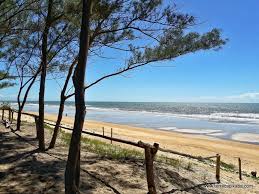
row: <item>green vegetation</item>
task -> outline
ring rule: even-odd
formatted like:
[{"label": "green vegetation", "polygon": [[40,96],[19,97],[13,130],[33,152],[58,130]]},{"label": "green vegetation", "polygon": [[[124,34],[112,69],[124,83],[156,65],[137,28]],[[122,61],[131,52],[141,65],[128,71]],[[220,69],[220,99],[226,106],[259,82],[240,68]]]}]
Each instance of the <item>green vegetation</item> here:
[{"label": "green vegetation", "polygon": [[166,164],[167,164],[174,167],[180,169],[178,168],[182,167],[182,161],[180,159],[170,158],[166,156],[162,155],[158,155],[155,160],[158,162],[160,162]]},{"label": "green vegetation", "polygon": [[3,72],[5,71],[0,70],[0,89],[2,89],[16,85],[14,83],[9,80],[11,80],[15,79],[11,76],[10,76],[8,72]]},{"label": "green vegetation", "polygon": [[44,125],[45,130],[46,129],[53,130],[53,127],[49,126],[51,125],[45,124]]},{"label": "green vegetation", "polygon": [[[144,160],[144,153],[143,151],[127,148],[122,147],[118,145],[112,144],[96,139],[89,138],[85,137],[82,137],[82,148],[84,148],[88,151],[98,154],[99,156],[117,160],[130,160],[128,159],[137,160]],[[157,155],[155,160],[156,162],[166,164],[179,169],[179,168],[183,168],[189,171],[193,171],[193,169],[194,163],[190,162],[190,160],[187,164],[183,164],[185,163],[179,159],[168,157],[164,155]],[[60,132],[60,137],[65,144],[68,145],[70,144],[71,134],[63,131]],[[228,171],[235,172],[236,168],[235,165],[226,163],[222,161],[221,162],[221,166],[223,170]],[[52,131],[54,127],[48,126],[50,125],[45,124],[45,128]],[[244,174],[244,176],[251,177],[250,175]],[[212,163],[216,163],[212,160],[208,160]]]},{"label": "green vegetation", "polygon": [[4,103],[0,104],[0,109],[7,109],[11,108],[10,104],[6,102],[2,102]]},{"label": "green vegetation", "polygon": [[232,171],[236,170],[236,169],[235,165],[226,163],[222,161],[220,163],[221,167],[226,168],[224,169]]},{"label": "green vegetation", "polygon": [[[222,161],[220,161],[220,165],[222,169],[226,171],[235,172],[236,170],[236,169],[235,165],[228,163],[226,163]],[[215,161],[213,159],[209,159],[206,161],[209,161],[210,164],[215,164]],[[208,162],[204,161],[200,161],[203,162],[201,163],[208,164]]]},{"label": "green vegetation", "polygon": [[193,164],[194,163],[188,162],[186,167],[184,168],[189,171],[193,171]]},{"label": "green vegetation", "polygon": [[[102,157],[105,157],[110,159],[123,160],[130,160],[128,159],[137,160],[144,160],[144,152],[142,151],[128,148],[124,148],[118,145],[116,145],[101,141],[101,140],[84,137],[82,137],[82,147],[89,151],[97,154]],[[167,164],[176,168],[180,168],[182,165],[181,166],[181,162],[179,159],[169,158],[167,156],[161,155],[157,155],[157,156],[155,160],[162,163]],[[65,144],[68,145],[70,144],[71,134],[63,131],[60,132],[60,137]],[[52,126],[46,125],[45,126],[46,129],[53,130]]]},{"label": "green vegetation", "polygon": [[[82,147],[91,152],[93,152],[99,155],[99,156],[106,157],[112,159],[124,160],[133,159],[144,159],[144,155],[143,152],[133,149],[126,148],[122,148],[121,146],[108,143],[95,139],[88,138],[86,137],[82,137],[81,141],[82,143]],[[71,135],[72,134],[61,131],[61,138],[68,146],[70,143]]]},{"label": "green vegetation", "polygon": [[[123,160],[131,160],[129,159],[136,160],[144,160],[144,152],[139,150],[127,148],[124,148],[118,145],[112,144],[96,139],[88,138],[86,137],[82,137],[81,141],[82,143],[82,147],[89,151],[97,154],[102,157],[105,157],[110,159]],[[179,159],[169,158],[167,156],[161,155],[157,155],[156,159],[154,159],[158,162],[170,165],[176,168],[180,168],[182,166],[181,163],[182,163]],[[63,142],[67,145],[70,145],[71,133],[67,133],[63,131],[60,131],[60,137]],[[52,131],[54,127],[48,126],[50,125],[45,124],[45,128]]]}]

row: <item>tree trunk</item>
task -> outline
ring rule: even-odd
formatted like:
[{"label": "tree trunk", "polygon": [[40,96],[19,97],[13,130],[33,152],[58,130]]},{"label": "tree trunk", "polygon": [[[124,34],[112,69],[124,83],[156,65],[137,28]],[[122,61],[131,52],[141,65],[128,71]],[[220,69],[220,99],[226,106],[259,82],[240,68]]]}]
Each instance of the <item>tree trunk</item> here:
[{"label": "tree trunk", "polygon": [[78,63],[75,70],[73,77],[73,82],[75,89],[75,102],[76,110],[73,130],[70,144],[68,157],[66,166],[65,177],[65,194],[74,194],[79,193],[80,173],[80,148],[81,134],[83,127],[85,115],[85,103],[84,96],[85,98],[84,86],[86,67],[88,53],[89,47],[89,35],[90,37],[89,28],[89,24],[91,12],[92,2],[91,0],[83,0],[82,21],[81,25],[80,40],[80,45]]},{"label": "tree trunk", "polygon": [[16,129],[19,130],[20,130],[21,122],[21,115],[24,107],[27,101],[27,100],[30,90],[35,82],[37,77],[40,72],[41,67],[41,63],[38,70],[36,73],[30,81],[31,81],[25,92],[22,103],[21,104],[20,99],[21,93],[23,89],[29,82],[29,81],[25,83],[26,84],[20,86],[19,92],[17,98],[18,105],[19,107],[17,115],[17,120]]},{"label": "tree trunk", "polygon": [[50,149],[54,148],[58,134],[59,129],[62,119],[64,108],[65,98],[62,98],[60,102],[58,115],[56,123],[53,134],[50,144],[48,148],[49,149]]},{"label": "tree trunk", "polygon": [[21,116],[22,110],[20,106],[19,105],[18,114],[17,112],[17,117],[16,130],[20,130],[21,124]]},{"label": "tree trunk", "polygon": [[66,99],[65,93],[71,76],[73,71],[73,69],[78,59],[77,56],[76,58],[72,64],[71,65],[69,69],[69,71],[66,78],[64,86],[61,93],[60,99],[60,103],[58,115],[56,123],[53,134],[50,144],[48,148],[49,149],[50,149],[54,148],[58,134],[59,128],[62,120],[64,109],[64,107]]},{"label": "tree trunk", "polygon": [[18,105],[17,121],[16,126],[16,130],[20,131],[21,123],[21,113],[22,111],[21,106],[20,97],[22,90],[22,82],[18,93],[17,99]]},{"label": "tree trunk", "polygon": [[44,127],[44,111],[45,91],[46,74],[47,68],[47,55],[48,37],[49,31],[51,24],[51,16],[53,4],[53,0],[49,0],[48,5],[48,11],[46,19],[45,26],[43,34],[42,45],[42,60],[41,77],[40,82],[39,101],[39,113],[38,130],[39,150],[41,151],[45,151],[45,146]]}]

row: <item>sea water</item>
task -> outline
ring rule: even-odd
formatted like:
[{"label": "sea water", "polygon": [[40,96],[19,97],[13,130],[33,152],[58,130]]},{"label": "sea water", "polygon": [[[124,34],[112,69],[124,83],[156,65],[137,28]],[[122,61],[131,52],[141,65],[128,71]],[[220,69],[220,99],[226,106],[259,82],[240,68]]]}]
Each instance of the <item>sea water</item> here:
[{"label": "sea water", "polygon": [[[242,141],[253,143],[259,143],[259,103],[187,103],[165,102],[87,102],[87,109],[86,120],[93,120],[121,124],[125,124],[138,127],[154,128],[154,129],[174,131],[184,133],[199,134],[226,139],[234,139],[238,136],[239,137],[243,135],[251,137],[246,139],[243,138]],[[59,102],[50,101],[45,103],[45,111],[48,113],[52,113],[57,114],[59,105]],[[63,115],[74,116],[75,111],[74,102],[66,102],[64,113]],[[25,111],[38,111],[38,107],[37,102],[28,102],[25,107]],[[12,106],[16,106],[16,103],[12,103]]]}]

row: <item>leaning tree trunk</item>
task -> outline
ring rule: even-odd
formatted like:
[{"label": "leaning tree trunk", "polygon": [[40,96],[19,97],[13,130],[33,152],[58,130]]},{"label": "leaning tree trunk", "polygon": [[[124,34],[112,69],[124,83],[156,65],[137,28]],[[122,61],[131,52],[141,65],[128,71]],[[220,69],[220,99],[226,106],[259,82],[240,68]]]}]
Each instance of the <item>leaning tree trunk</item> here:
[{"label": "leaning tree trunk", "polygon": [[92,2],[91,0],[83,0],[83,8],[81,28],[80,37],[80,45],[78,63],[75,70],[73,77],[73,82],[75,89],[75,102],[76,110],[73,130],[70,144],[68,157],[66,166],[65,177],[65,194],[74,194],[79,193],[80,173],[80,158],[81,134],[83,127],[85,115],[85,103],[84,96],[85,98],[84,86],[86,66],[89,47],[89,24],[91,12]]},{"label": "leaning tree trunk", "polygon": [[71,76],[73,71],[73,69],[78,59],[77,56],[76,58],[72,64],[71,65],[69,69],[69,71],[66,78],[65,83],[61,92],[60,101],[59,110],[57,119],[53,134],[50,144],[48,148],[49,149],[50,149],[54,148],[58,134],[59,128],[62,120],[64,109],[64,107],[66,99],[65,93]]},{"label": "leaning tree trunk", "polygon": [[39,150],[44,151],[45,151],[45,146],[44,127],[44,108],[45,88],[46,77],[47,65],[47,55],[48,37],[49,31],[51,24],[51,16],[53,4],[53,0],[49,0],[48,5],[48,11],[46,19],[45,26],[43,33],[42,44],[42,59],[41,78],[40,83],[39,102],[39,111],[38,130]]},{"label": "leaning tree trunk", "polygon": [[50,149],[54,148],[58,134],[59,128],[62,120],[64,108],[65,100],[65,98],[61,98],[60,104],[59,106],[59,110],[57,119],[53,133],[51,141],[49,145],[48,149]]},{"label": "leaning tree trunk", "polygon": [[[20,130],[21,122],[21,118],[23,109],[27,101],[28,96],[31,89],[36,80],[37,77],[40,71],[41,65],[40,65],[38,70],[33,77],[29,80],[23,85],[20,87],[19,92],[17,97],[18,107],[19,105],[17,116],[16,130]],[[22,104],[20,100],[20,99],[22,91],[22,89],[26,86],[29,81],[31,81],[25,92],[22,102]]]},{"label": "leaning tree trunk", "polygon": [[18,114],[17,112],[17,117],[16,130],[18,130],[19,131],[21,127],[21,118],[22,110],[20,106],[19,105]]},{"label": "leaning tree trunk", "polygon": [[20,97],[22,90],[22,83],[21,83],[17,98],[18,107],[17,120],[16,118],[17,121],[16,126],[16,130],[20,131],[21,125],[21,115],[22,111],[21,106]]}]

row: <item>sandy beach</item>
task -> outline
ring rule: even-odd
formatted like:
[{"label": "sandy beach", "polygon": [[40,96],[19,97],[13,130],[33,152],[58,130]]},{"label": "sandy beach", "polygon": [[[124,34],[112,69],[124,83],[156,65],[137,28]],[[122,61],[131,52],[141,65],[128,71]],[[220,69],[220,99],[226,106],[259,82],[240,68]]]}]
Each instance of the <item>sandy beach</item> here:
[{"label": "sandy beach", "polygon": [[[91,121],[87,120],[85,123],[85,128],[91,131],[98,133],[102,133],[102,129],[104,126],[105,134],[110,135],[111,128],[113,128],[113,137],[116,137],[131,140],[136,142],[140,140],[151,143],[159,143],[161,147],[198,156],[205,156],[203,157],[211,156],[216,154],[220,154],[223,162],[234,164],[236,167],[238,163],[238,157],[240,157],[242,161],[242,169],[248,172],[255,171],[259,172],[259,145],[237,142],[239,141],[224,140],[216,138],[203,135],[186,134],[164,130],[160,130],[148,128],[142,128],[125,125],[95,121]],[[73,118],[65,115],[62,121],[63,125],[73,126]],[[46,114],[45,119],[55,122],[57,116],[53,114]],[[32,122],[34,122],[31,117],[24,116],[23,119]]]},{"label": "sandy beach", "polygon": [[[35,124],[23,123],[21,127],[21,131],[11,131],[0,124],[1,147],[0,152],[1,156],[0,161],[0,170],[1,174],[0,189],[0,193],[64,193],[64,176],[68,149],[68,145],[62,138],[58,138],[55,148],[44,152],[37,152],[38,143],[36,137]],[[229,171],[221,170],[221,184],[215,183],[215,167],[204,163],[182,158],[180,163],[168,164],[161,161],[155,161],[157,186],[158,193],[192,193],[205,193],[209,194],[222,193],[233,193],[248,194],[257,193],[258,189],[258,181],[249,177],[243,176],[243,180],[239,180],[237,174]],[[103,155],[97,150],[91,148],[90,144],[86,145],[84,141],[81,153],[81,186],[80,191],[84,193],[101,194],[99,193],[111,194],[115,193],[128,194],[136,193],[137,194],[143,194],[147,193],[147,187],[144,161],[141,159],[127,158],[111,158],[108,153]],[[45,129],[45,139],[46,143],[50,142],[52,131]],[[223,185],[232,186],[244,185],[244,188],[222,188]],[[175,155],[171,157],[177,160],[178,156]],[[11,126],[15,128],[15,121]],[[103,144],[109,147],[114,147],[107,144]]]}]

